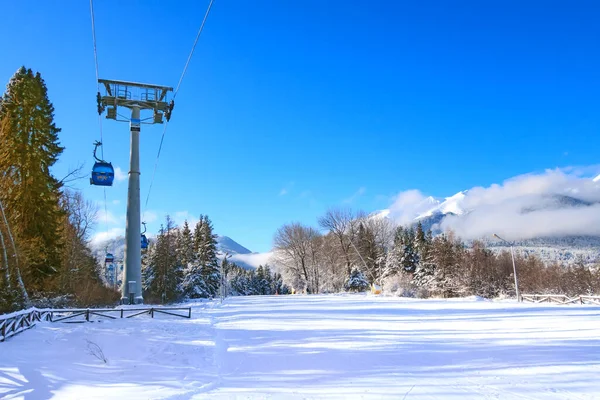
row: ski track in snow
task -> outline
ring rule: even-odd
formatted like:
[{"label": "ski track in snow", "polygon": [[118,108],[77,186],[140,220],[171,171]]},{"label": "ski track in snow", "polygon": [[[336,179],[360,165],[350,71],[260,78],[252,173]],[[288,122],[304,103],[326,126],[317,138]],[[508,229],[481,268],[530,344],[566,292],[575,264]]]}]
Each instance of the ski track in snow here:
[{"label": "ski track in snow", "polygon": [[[138,318],[80,324],[42,323],[28,331],[0,344],[0,399],[162,399],[167,400],[212,399],[348,399],[543,399],[600,399],[600,306],[520,304],[510,301],[489,302],[476,299],[418,300],[362,295],[331,295],[327,296],[266,296],[227,298],[224,302],[188,303],[194,308],[191,320],[162,315],[154,319]],[[86,339],[101,346],[108,360],[107,365],[88,353]]]}]

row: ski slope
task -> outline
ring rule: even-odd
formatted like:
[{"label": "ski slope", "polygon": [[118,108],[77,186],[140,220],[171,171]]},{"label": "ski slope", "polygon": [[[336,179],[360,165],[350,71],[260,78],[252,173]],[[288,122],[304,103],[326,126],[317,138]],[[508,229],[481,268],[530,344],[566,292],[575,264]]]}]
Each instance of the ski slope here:
[{"label": "ski slope", "polygon": [[[416,300],[360,295],[332,295],[328,296],[270,296],[229,298],[223,302],[193,303],[193,318],[189,320],[168,316],[78,324],[44,323],[0,345],[0,398],[49,399],[292,399],[347,398],[376,399],[600,399],[600,307],[517,304],[511,301],[492,302],[475,299],[445,300]],[[87,351],[88,340],[98,344],[108,360],[106,365]]]}]

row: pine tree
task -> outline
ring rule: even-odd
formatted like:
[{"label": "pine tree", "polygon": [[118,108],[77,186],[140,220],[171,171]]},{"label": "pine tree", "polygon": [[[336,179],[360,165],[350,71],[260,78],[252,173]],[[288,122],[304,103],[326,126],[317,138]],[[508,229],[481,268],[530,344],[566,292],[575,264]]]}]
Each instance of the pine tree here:
[{"label": "pine tree", "polygon": [[220,268],[217,256],[217,243],[216,236],[213,232],[212,221],[206,216],[201,214],[200,219],[195,228],[193,242],[193,250],[194,248],[193,260],[186,269],[183,288],[186,295],[193,298],[204,297],[212,298],[218,295],[220,284]]},{"label": "pine tree", "polygon": [[280,294],[278,295],[284,294],[283,292],[283,288],[284,284],[283,281],[281,274],[276,272],[273,277],[272,282],[272,288],[271,290],[272,294]]},{"label": "pine tree", "polygon": [[361,257],[359,265],[363,265],[364,272],[370,282],[374,282],[379,278],[380,272],[380,264],[384,259],[382,258],[383,250],[378,246],[374,232],[371,228],[362,223],[359,226],[357,237],[357,248]]},{"label": "pine tree", "polygon": [[441,294],[446,297],[452,297],[458,295],[462,290],[462,271],[460,265],[463,258],[464,250],[460,241],[456,240],[452,234],[449,235],[443,234],[434,238],[431,249],[431,261],[435,266],[433,277],[429,282],[428,286],[431,291],[435,293]]},{"label": "pine tree", "polygon": [[348,291],[359,292],[365,291],[369,286],[368,282],[362,271],[356,268],[354,268],[351,272],[350,276],[347,281],[344,288]]},{"label": "pine tree", "polygon": [[403,253],[400,262],[403,272],[410,273],[414,273],[416,269],[419,262],[419,255],[415,247],[415,232],[412,228],[404,231],[403,244]]},{"label": "pine tree", "polygon": [[273,290],[273,276],[270,269],[269,265],[265,265],[264,270],[264,280],[265,278],[264,287],[264,294],[267,295],[272,295],[276,293]]},{"label": "pine tree", "polygon": [[177,250],[179,259],[181,264],[185,267],[191,262],[193,261],[194,255],[194,239],[187,220],[183,223],[183,228],[179,231],[178,235]]},{"label": "pine tree", "polygon": [[230,272],[230,277],[228,282],[229,288],[229,294],[234,295],[241,296],[248,295],[249,280],[246,271],[234,264],[232,265]]},{"label": "pine tree", "polygon": [[219,262],[217,256],[217,237],[213,232],[213,228],[212,223],[207,215],[205,214],[203,227],[204,243],[202,252],[198,255],[202,265],[202,275],[211,297],[215,296],[218,294],[220,282],[220,271]]},{"label": "pine tree", "polygon": [[148,265],[143,269],[144,281],[144,288],[152,298],[159,300],[163,303],[171,302],[177,300],[181,295],[182,269],[177,256],[177,233],[172,220],[167,215],[165,227],[161,226],[161,229],[149,255]]},{"label": "pine tree", "polygon": [[421,222],[419,221],[416,228],[415,234],[414,247],[419,257],[420,262],[421,261],[427,258],[428,245],[427,240],[426,234],[423,229]]},{"label": "pine tree", "polygon": [[56,127],[53,121],[54,108],[48,99],[46,86],[40,74],[21,67],[12,77],[0,102],[0,199],[4,204],[10,225],[14,228],[15,239],[22,254],[26,284],[31,284],[40,289],[44,287],[43,282],[57,273],[60,268],[61,260],[62,238],[60,228],[63,213],[59,205],[61,183],[51,175],[50,170],[64,149],[59,145],[58,134],[61,130]]}]

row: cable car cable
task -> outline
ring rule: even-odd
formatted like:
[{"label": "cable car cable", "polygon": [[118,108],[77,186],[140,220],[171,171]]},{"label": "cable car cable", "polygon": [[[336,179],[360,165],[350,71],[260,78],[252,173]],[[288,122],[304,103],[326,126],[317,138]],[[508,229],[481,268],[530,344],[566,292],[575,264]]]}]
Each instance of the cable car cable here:
[{"label": "cable car cable", "polygon": [[[93,47],[96,79],[98,94],[100,93],[99,72],[97,50],[97,45],[95,27],[95,20],[93,4],[93,0],[90,0],[90,4],[91,24],[92,31]],[[103,187],[104,205],[104,209],[105,213],[104,218],[107,239],[109,231],[108,226],[107,199],[106,192],[106,187]],[[100,142],[104,143],[103,137],[102,120],[100,113],[98,116],[98,121],[100,133]],[[104,147],[102,144],[101,149],[101,156],[104,161],[104,153],[103,151]],[[95,157],[95,150],[94,155]]]},{"label": "cable car cable", "polygon": [[[193,45],[184,67],[177,86],[173,96],[173,102],[176,97],[180,88],[198,41],[203,30],[205,24],[210,12],[214,0],[210,0],[209,4],[197,34]],[[144,207],[143,217],[145,214],[149,200],[159,160],[168,124],[169,121],[167,119],[163,130],[155,163],[146,199]],[[92,0],[90,0],[91,4]]]},{"label": "cable car cable", "polygon": [[[98,93],[100,92],[99,73],[98,61],[97,52],[97,47],[95,27],[95,21],[93,5],[93,0],[90,0],[90,5],[91,21],[92,31],[93,45],[95,68],[96,80]],[[98,118],[100,130],[100,142],[103,142],[102,117],[99,114]],[[101,152],[102,159],[104,159],[103,146]]]}]

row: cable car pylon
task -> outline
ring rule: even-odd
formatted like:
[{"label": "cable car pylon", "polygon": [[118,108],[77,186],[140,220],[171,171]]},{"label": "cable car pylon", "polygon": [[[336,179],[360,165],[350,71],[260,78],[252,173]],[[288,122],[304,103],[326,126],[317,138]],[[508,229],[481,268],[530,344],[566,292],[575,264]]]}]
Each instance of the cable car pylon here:
[{"label": "cable car pylon", "polygon": [[[107,113],[106,118],[129,123],[130,127],[130,158],[127,207],[126,240],[123,281],[121,285],[122,303],[137,304],[143,303],[141,275],[141,249],[140,178],[139,145],[141,124],[163,124],[163,116],[169,122],[174,105],[173,99],[167,103],[167,95],[174,88],[163,86],[114,80],[98,79],[99,84],[104,85],[105,95],[97,95],[98,112],[100,116],[106,109]],[[117,107],[124,107],[130,109],[131,113],[130,119],[118,118]],[[151,117],[141,120],[141,112],[145,110],[150,110],[154,113]]]}]

